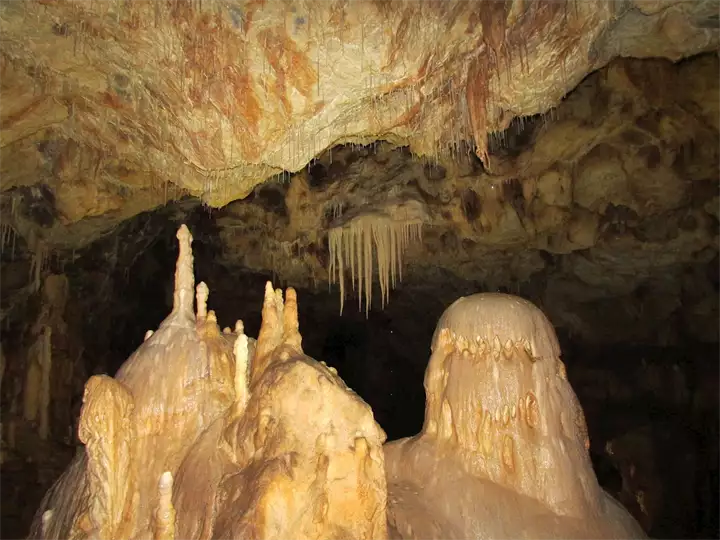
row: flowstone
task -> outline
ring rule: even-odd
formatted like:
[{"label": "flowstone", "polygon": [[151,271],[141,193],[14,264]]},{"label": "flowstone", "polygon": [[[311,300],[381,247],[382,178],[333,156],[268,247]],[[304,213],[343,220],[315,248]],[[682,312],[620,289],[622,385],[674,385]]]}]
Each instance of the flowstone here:
[{"label": "flowstone", "polygon": [[567,379],[554,329],[542,312],[532,304],[515,296],[491,293],[461,298],[446,310],[438,324],[432,343],[432,354],[425,378],[427,401],[424,427],[420,435],[385,445],[391,536],[399,538],[637,538],[645,536],[631,516],[600,488],[592,468],[588,452],[589,444],[583,411]]}]

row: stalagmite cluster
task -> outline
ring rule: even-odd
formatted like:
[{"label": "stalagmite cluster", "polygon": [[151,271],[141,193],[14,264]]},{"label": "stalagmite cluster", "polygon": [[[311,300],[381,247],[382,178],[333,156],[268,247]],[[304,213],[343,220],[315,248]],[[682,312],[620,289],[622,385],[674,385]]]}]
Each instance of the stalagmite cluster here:
[{"label": "stalagmite cluster", "polygon": [[529,302],[508,295],[486,294],[460,299],[445,312],[438,325],[425,381],[427,402],[425,427],[419,436],[384,445],[385,436],[368,405],[345,385],[334,369],[303,354],[295,291],[290,287],[284,294],[267,283],[262,310],[262,324],[256,344],[244,334],[244,324],[238,320],[234,332],[220,332],[214,312],[207,309],[209,286],[194,283],[190,232],[183,224],[178,233],[180,249],[176,270],[173,311],[123,365],[115,378],[94,375],[86,384],[78,436],[86,446],[47,494],[36,514],[31,538],[198,539],[202,538],[311,539],[604,537],[637,538],[643,535],[630,516],[599,487],[589,462],[584,415],[566,378],[554,330],[542,313]]},{"label": "stalagmite cluster", "polygon": [[178,232],[180,251],[176,268],[173,310],[155,332],[149,332],[145,340],[114,377],[93,376],[86,385],[78,435],[86,447],[47,494],[31,529],[32,538],[152,538],[156,539],[226,537],[277,538],[386,538],[386,493],[382,445],[386,435],[375,422],[370,407],[346,387],[335,371],[302,354],[295,290],[288,289],[285,297],[268,282],[263,309],[263,322],[257,343],[245,335],[242,321],[236,322],[236,333],[220,333],[214,312],[206,308],[210,288],[203,282],[194,287],[191,235],[184,224]]}]

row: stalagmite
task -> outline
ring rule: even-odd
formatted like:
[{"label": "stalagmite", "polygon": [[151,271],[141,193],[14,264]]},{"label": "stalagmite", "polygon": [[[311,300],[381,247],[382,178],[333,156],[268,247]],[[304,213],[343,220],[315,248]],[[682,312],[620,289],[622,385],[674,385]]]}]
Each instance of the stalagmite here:
[{"label": "stalagmite", "polygon": [[234,387],[235,385],[235,401],[236,415],[239,416],[243,412],[248,399],[249,392],[248,387],[249,360],[248,339],[244,333],[240,333],[237,338],[234,344],[235,370]]},{"label": "stalagmite", "polygon": [[172,503],[173,477],[171,472],[165,471],[161,476],[158,486],[158,505],[155,512],[153,524],[153,540],[174,540],[175,536],[175,525],[176,513]]},{"label": "stalagmite", "polygon": [[237,334],[244,334],[244,324],[242,320],[237,320],[235,324],[234,331]]},{"label": "stalagmite", "polygon": [[389,443],[384,448],[389,497],[389,520],[404,538],[641,538],[645,536],[636,521],[600,487],[590,461],[587,427],[582,409],[566,375],[557,336],[550,321],[535,305],[519,297],[495,293],[483,293],[461,298],[448,308],[439,321],[431,343],[432,354],[425,375],[426,402],[425,421],[421,434]]},{"label": "stalagmite", "polygon": [[[240,320],[236,321],[234,341],[220,333],[213,310],[207,310],[207,286],[197,285],[198,322],[192,314],[192,255],[180,246],[175,310],[128,360],[115,377],[93,376],[86,385],[78,434],[85,447],[42,502],[31,530],[30,538],[113,538],[167,540],[178,538],[293,538],[320,539],[581,537],[640,538],[642,533],[627,513],[601,490],[592,471],[583,412],[569,383],[552,324],[537,307],[520,298],[496,294],[479,294],[457,300],[441,317],[432,341],[432,353],[424,381],[427,394],[425,424],[420,435],[383,446],[385,436],[368,405],[347,387],[334,369],[303,354],[296,293],[292,287],[283,292],[267,282],[256,351]],[[375,245],[384,295],[400,274],[400,254],[421,224],[396,221],[401,227],[365,231],[361,243],[351,227],[349,248],[341,242],[340,264],[352,258],[367,294],[369,246]],[[49,346],[50,331],[44,326],[42,334]]]},{"label": "stalagmite", "polygon": [[[202,283],[198,287],[199,325],[193,310],[195,292],[190,232],[183,224],[178,233],[180,251],[177,262],[173,312],[146,339],[117,372],[115,378],[96,376],[87,381],[77,437],[86,445],[42,503],[30,533],[34,538],[154,538],[168,540],[175,536],[174,504],[171,500],[175,475],[192,443],[231,408],[235,400],[232,352],[227,339],[220,334],[214,312],[206,308],[207,289]],[[38,339],[26,390],[26,415],[37,417],[44,381],[49,382],[50,361],[45,351],[49,352],[50,331],[44,329],[45,347],[41,352]],[[43,522],[42,515],[49,510],[53,511],[52,518]]]},{"label": "stalagmite", "polygon": [[[262,322],[249,372],[252,385],[259,378],[273,360],[270,352],[275,351],[281,342],[284,346],[283,354],[278,356],[284,361],[294,354],[302,354],[301,337],[299,331],[297,304],[297,295],[293,288],[287,288],[285,300],[283,298],[281,289],[273,290],[271,283],[267,281],[262,312]],[[242,334],[242,321],[237,321],[236,330],[240,330],[238,340]]]},{"label": "stalagmite", "polygon": [[[177,534],[184,538],[328,538],[387,539],[387,494],[381,445],[386,435],[374,420],[370,407],[346,387],[342,380],[327,367],[302,353],[297,321],[297,296],[294,290],[286,289],[283,306],[270,283],[266,288],[262,325],[257,344],[263,370],[255,373],[246,409],[241,416],[218,426],[223,431],[208,430],[178,475],[178,501],[193,501],[196,508],[205,512],[184,513],[180,502],[175,504],[178,511]],[[240,342],[245,336],[238,336],[235,349],[242,354]]]},{"label": "stalagmite", "polygon": [[[137,420],[135,416],[136,408],[132,394],[127,387],[110,377],[102,375],[90,377],[85,388],[77,437],[84,443],[87,468],[86,486],[90,495],[81,515],[72,525],[67,537],[75,538],[82,531],[100,538],[122,538],[128,536],[130,524],[126,517],[133,512],[135,501],[133,492],[137,485],[130,473],[135,463],[133,448],[136,432]],[[66,515],[58,511],[58,519],[44,525],[49,538],[61,536],[57,527],[61,527]]]},{"label": "stalagmite", "polygon": [[175,284],[173,308],[173,314],[182,313],[194,318],[193,309],[193,298],[194,282],[192,244],[193,239],[187,226],[183,223],[177,233],[179,248],[179,253],[176,266],[175,279]]},{"label": "stalagmite", "polygon": [[196,317],[198,321],[204,319],[207,315],[207,302],[209,294],[209,288],[203,281],[197,285],[196,290]]},{"label": "stalagmite", "polygon": [[44,357],[44,341],[42,335],[31,347],[28,353],[28,364],[23,393],[23,415],[26,421],[31,422],[35,422],[38,417],[39,409],[40,393],[42,385],[42,377]]},{"label": "stalagmite", "polygon": [[52,518],[53,512],[53,510],[47,510],[49,511],[45,511],[42,515],[42,526],[43,534],[46,535]]}]

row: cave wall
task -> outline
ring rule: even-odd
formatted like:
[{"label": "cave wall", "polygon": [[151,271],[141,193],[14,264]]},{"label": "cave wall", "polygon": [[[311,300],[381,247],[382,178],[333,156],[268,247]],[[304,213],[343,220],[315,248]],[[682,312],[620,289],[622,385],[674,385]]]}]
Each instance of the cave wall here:
[{"label": "cave wall", "polygon": [[[115,230],[81,218],[78,249],[51,250],[32,230],[51,229],[58,221],[55,195],[40,184],[15,186],[0,195],[3,212],[0,289],[2,352],[0,395],[2,404],[3,530],[22,534],[37,501],[78,445],[75,424],[85,379],[94,373],[113,373],[169,311],[176,225],[186,221],[195,236],[196,278],[211,285],[210,303],[222,326],[234,327],[234,317],[242,317],[249,335],[257,334],[265,280],[296,286],[302,299],[299,316],[308,354],[337,367],[342,377],[368,402],[391,438],[414,434],[422,423],[423,379],[433,327],[444,308],[461,295],[499,289],[529,298],[544,310],[561,335],[569,376],[587,414],[597,471],[606,488],[623,502],[654,537],[703,537],[717,532],[718,203],[720,191],[718,177],[718,57],[711,53],[682,62],[620,60],[589,76],[550,114],[516,120],[490,138],[487,163],[482,163],[469,146],[458,145],[451,159],[427,160],[389,142],[333,147],[296,174],[282,174],[256,187],[248,197],[214,210],[189,197],[126,220],[127,214],[114,214]],[[360,209],[381,206],[389,196],[419,202],[427,215],[422,242],[410,246],[404,257],[405,277],[384,311],[375,306],[366,318],[352,293],[340,318],[337,288],[328,288],[328,229]],[[49,379],[43,374],[49,337]],[[48,429],[42,427],[42,411],[47,411]]]},{"label": "cave wall", "polygon": [[495,170],[494,160],[487,152],[487,133],[505,130],[513,118],[546,113],[587,75],[618,57],[679,59],[717,49],[720,38],[715,2],[632,0],[625,2],[590,1],[416,2],[355,1],[297,2],[187,1],[152,3],[23,0],[0,5],[0,28],[6,40],[0,56],[2,79],[2,188],[35,186],[40,178],[48,190],[43,199],[51,209],[44,230],[18,219],[23,236],[37,231],[53,246],[80,247],[129,217],[190,193],[217,207],[242,197],[276,173],[302,170],[316,155],[344,142],[367,143],[382,137],[428,157],[448,152],[461,141],[472,141],[473,151]]},{"label": "cave wall", "polygon": [[430,282],[443,281],[445,273],[492,287],[515,287],[544,277],[543,291],[533,295],[552,315],[555,323],[587,339],[600,342],[661,339],[670,345],[689,331],[699,340],[716,341],[718,225],[718,160],[719,68],[717,55],[704,55],[676,64],[665,61],[619,60],[586,78],[551,114],[514,121],[490,146],[491,172],[466,148],[449,161],[430,162],[416,159],[407,148],[397,149],[388,144],[335,147],[298,174],[281,176],[257,188],[250,198],[233,202],[216,212],[224,261],[272,274],[286,282],[311,288],[328,281],[329,252],[325,232],[360,211],[386,207],[390,200],[411,201],[424,209],[423,242],[410,245],[404,257],[409,272]]}]

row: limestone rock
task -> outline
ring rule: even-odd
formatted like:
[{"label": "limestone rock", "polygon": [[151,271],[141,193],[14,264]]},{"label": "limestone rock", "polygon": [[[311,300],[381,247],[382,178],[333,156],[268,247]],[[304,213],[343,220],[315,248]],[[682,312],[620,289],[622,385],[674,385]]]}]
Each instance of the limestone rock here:
[{"label": "limestone rock", "polygon": [[[336,371],[302,354],[295,290],[289,288],[285,298],[268,283],[263,308],[263,322],[256,345],[249,341],[239,320],[234,335],[220,333],[213,310],[207,310],[209,288],[202,282],[195,289],[190,234],[184,224],[178,232],[180,251],[176,271],[173,310],[157,331],[148,333],[144,342],[112,379],[106,376],[91,377],[86,386],[79,433],[85,447],[42,501],[31,530],[31,538],[149,538],[165,540],[176,538],[341,538],[378,539],[387,538],[386,483],[382,445],[386,436],[374,420],[371,408],[343,384]],[[193,296],[198,304],[193,312]]]},{"label": "limestone rock", "polygon": [[525,300],[507,295],[486,293],[462,298],[446,310],[439,322],[432,342],[432,354],[425,378],[427,401],[424,429],[418,436],[391,443],[385,446],[391,531],[399,538],[642,538],[640,527],[623,508],[599,487],[588,456],[589,441],[583,412],[566,376],[554,330],[540,310]]},{"label": "limestone rock", "polygon": [[[235,396],[233,378],[234,367],[232,353],[216,324],[203,318],[197,320],[193,309],[194,283],[191,235],[184,225],[178,232],[180,248],[175,279],[174,309],[156,331],[149,336],[112,379],[101,384],[92,379],[88,382],[81,420],[81,438],[88,445],[46,497],[36,517],[31,533],[31,537],[54,538],[82,537],[89,535],[132,537],[151,529],[154,510],[160,505],[165,485],[160,489],[158,484],[164,473],[175,474],[190,444],[234,403]],[[121,489],[130,495],[105,494],[106,501],[97,503],[99,493]],[[39,516],[51,509],[53,518],[43,527]],[[115,395],[120,395],[125,404],[118,410]],[[122,444],[119,448],[113,438],[121,437]]]},{"label": "limestone rock", "polygon": [[[718,30],[712,26],[713,2],[639,2],[637,10],[629,3],[508,0],[481,6],[477,3],[357,2],[213,2],[170,4],[131,2],[123,4],[27,1],[2,5],[0,24],[6,43],[1,57],[3,76],[2,147],[22,158],[10,185],[27,185],[37,174],[54,189],[66,223],[107,213],[140,194],[155,205],[189,192],[218,207],[249,194],[256,184],[281,171],[298,171],[324,150],[340,142],[363,142],[382,138],[396,144],[409,144],[417,154],[433,156],[464,140],[475,140],[478,155],[489,166],[486,133],[505,129],[513,117],[545,113],[590,72],[618,56],[665,57],[675,60],[718,47]],[[41,157],[29,150],[37,145]]]},{"label": "limestone rock", "polygon": [[297,315],[292,288],[287,291],[286,301],[268,284],[263,311],[263,323],[253,364],[256,378],[250,387],[250,399],[237,417],[229,416],[213,425],[190,451],[180,469],[173,499],[178,512],[178,533],[184,538],[204,538],[211,534],[218,538],[382,538],[386,537],[384,460],[381,445],[386,436],[374,421],[370,408],[344,385],[333,370],[303,355],[297,336]]}]

